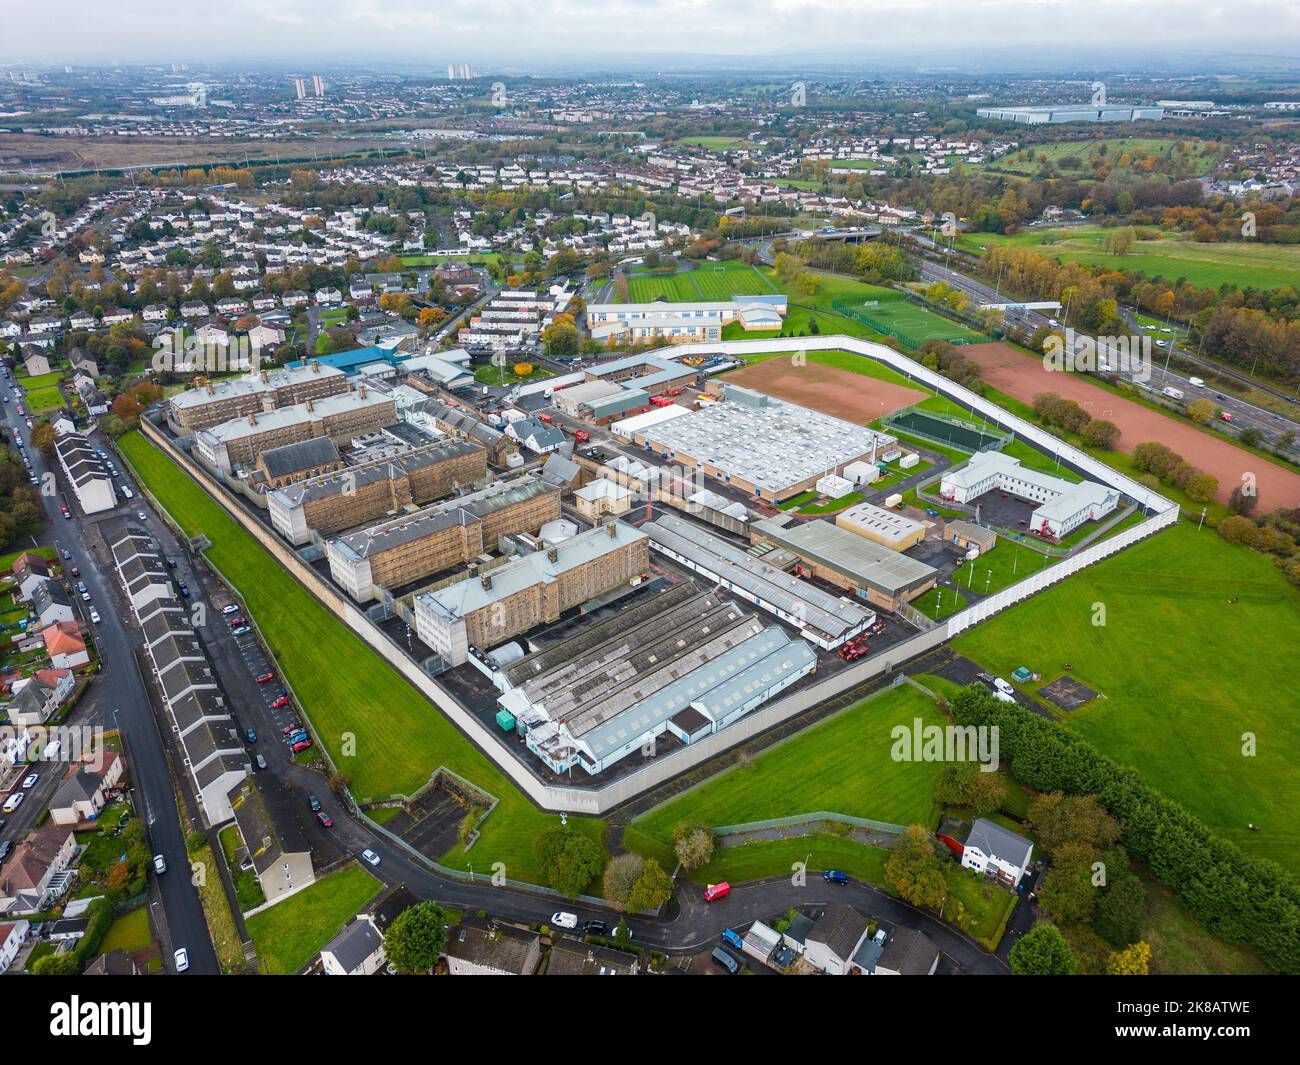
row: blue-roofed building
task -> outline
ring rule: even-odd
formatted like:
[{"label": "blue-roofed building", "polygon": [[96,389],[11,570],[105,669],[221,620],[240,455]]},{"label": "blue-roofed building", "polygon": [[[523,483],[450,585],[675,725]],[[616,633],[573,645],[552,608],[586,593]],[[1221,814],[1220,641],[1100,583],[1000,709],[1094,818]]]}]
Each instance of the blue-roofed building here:
[{"label": "blue-roofed building", "polygon": [[[372,346],[334,354],[314,357],[313,361],[317,362],[322,366],[332,367],[350,375],[358,373],[366,366],[378,363],[394,368],[411,357],[408,353],[395,351],[381,346]],[[293,369],[305,364],[304,359],[287,364]]]}]

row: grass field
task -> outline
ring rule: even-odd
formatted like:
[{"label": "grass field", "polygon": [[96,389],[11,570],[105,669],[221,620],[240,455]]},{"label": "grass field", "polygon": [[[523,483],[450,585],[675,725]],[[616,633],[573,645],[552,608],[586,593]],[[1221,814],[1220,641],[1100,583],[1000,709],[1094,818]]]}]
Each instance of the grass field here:
[{"label": "grass field", "polygon": [[99,949],[100,953],[107,953],[114,950],[122,950],[129,954],[148,949],[153,942],[147,906],[142,905],[113,919],[102,940]]},{"label": "grass field", "polygon": [[967,604],[965,597],[950,587],[935,587],[913,600],[911,605],[923,614],[936,621],[941,620],[965,608]]},{"label": "grass field", "polygon": [[745,138],[734,136],[699,136],[678,139],[677,143],[684,146],[699,147],[718,152],[722,152],[746,146],[747,142]]},{"label": "grass field", "polygon": [[647,303],[663,300],[670,302],[693,302],[702,300],[703,296],[691,281],[689,272],[663,273],[646,272],[629,275],[629,293],[631,301],[635,303]]},{"label": "grass field", "polygon": [[[959,637],[953,647],[1003,677],[1022,664],[1043,674],[1040,686],[1060,677],[1069,662],[1071,676],[1104,696],[1070,714],[1063,723],[1120,763],[1135,767],[1150,784],[1184,805],[1216,832],[1253,854],[1274,859],[1293,872],[1300,870],[1299,835],[1291,811],[1300,788],[1300,733],[1295,727],[1294,655],[1279,651],[1300,646],[1300,596],[1265,556],[1226,543],[1210,530],[1179,525],[1083,572]],[[1243,756],[1243,734],[1257,736],[1257,754]],[[1105,609],[1105,625],[1093,625],[1098,603]]]},{"label": "grass field", "polygon": [[710,863],[689,876],[696,883],[715,883],[725,880],[732,884],[780,876],[791,876],[793,863],[802,862],[811,880],[829,869],[839,869],[857,880],[882,886],[884,877],[884,862],[889,852],[882,848],[864,845],[850,838],[826,834],[817,834],[778,840],[767,840],[719,850]]},{"label": "grass field", "polygon": [[312,885],[248,919],[247,925],[257,953],[262,973],[270,975],[294,975],[306,966],[327,942],[377,894],[382,885],[364,869],[354,864],[329,874]]},{"label": "grass field", "polygon": [[723,301],[741,295],[769,294],[780,291],[767,276],[744,262],[728,261],[719,263],[706,263],[692,270],[669,274],[646,271],[629,275],[629,293],[633,302],[653,302],[660,299],[672,302]]},{"label": "grass field", "polygon": [[[1009,173],[1028,175],[1036,174],[1046,159],[1055,164],[1063,175],[1073,175],[1083,178],[1093,175],[1092,160],[1099,159],[1118,164],[1127,154],[1135,163],[1151,156],[1161,159],[1170,158],[1179,142],[1171,139],[1130,137],[1064,142],[1035,146],[1010,154],[989,164],[987,168]],[[1190,175],[1204,173],[1219,153],[1220,147],[1216,142],[1189,140],[1183,142]],[[1061,165],[1063,160],[1078,159],[1082,165],[1075,167]]]},{"label": "grass field", "polygon": [[[831,285],[832,294],[825,298],[819,289],[818,297],[827,299],[828,305],[843,313],[860,314],[869,320],[866,324],[884,328],[917,345],[931,338],[951,341],[988,339],[978,332],[908,300],[903,292],[895,289],[853,282],[848,285]],[[828,279],[824,279],[821,287],[826,288]]]},{"label": "grass field", "polygon": [[932,699],[912,686],[902,686],[876,695],[766,751],[749,763],[719,776],[637,819],[633,824],[642,834],[668,842],[676,825],[683,821],[701,820],[716,827],[825,811],[897,824],[930,823],[934,814],[933,785],[941,766],[936,763],[897,762],[890,757],[890,729],[919,717],[927,724],[944,722]]},{"label": "grass field", "polygon": [[1274,288],[1293,285],[1300,272],[1300,245],[1261,244],[1256,242],[1200,243],[1187,239],[1185,234],[1165,232],[1156,240],[1136,241],[1128,255],[1107,254],[1104,245],[1107,229],[1089,226],[1075,228],[1023,231],[1012,236],[983,233],[965,234],[958,245],[978,254],[995,245],[1031,248],[1041,254],[1087,265],[1100,265],[1162,277],[1172,282],[1182,277],[1199,286],[1217,288],[1225,283],[1240,288]]},{"label": "grass field", "polygon": [[[463,870],[471,861],[481,870],[498,861],[505,863],[510,878],[534,882],[540,877],[531,846],[534,836],[560,819],[535,808],[497,768],[462,736],[448,720],[309,593],[218,504],[145,438],[132,432],[118,442],[142,482],[190,535],[205,533],[213,544],[206,557],[237,585],[273,655],[340,770],[352,775],[352,790],[359,800],[412,793],[440,766],[447,766],[500,800],[472,851],[464,854],[457,845],[442,861]],[[570,817],[569,824],[599,840],[602,824],[592,819]],[[345,733],[356,733],[356,755],[344,758],[341,745]]]}]

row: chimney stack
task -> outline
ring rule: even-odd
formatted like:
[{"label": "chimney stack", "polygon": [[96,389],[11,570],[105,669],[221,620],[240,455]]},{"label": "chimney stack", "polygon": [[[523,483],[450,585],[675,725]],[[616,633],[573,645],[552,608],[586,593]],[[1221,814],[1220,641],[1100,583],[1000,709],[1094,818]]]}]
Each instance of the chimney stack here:
[{"label": "chimney stack", "polygon": [[482,586],[485,591],[491,590],[492,584],[492,578],[490,573],[485,573],[480,578]]},{"label": "chimney stack", "polygon": [[553,546],[547,549],[547,557],[549,562],[553,564],[558,562],[558,548]]},{"label": "chimney stack", "polygon": [[260,376],[262,383],[267,384],[269,383],[269,377],[267,371],[262,370]]},{"label": "chimney stack", "polygon": [[606,525],[608,535],[610,539],[617,539],[616,523],[612,521]]},{"label": "chimney stack", "polygon": [[248,418],[249,425],[254,426],[256,425],[256,412],[249,411]]},{"label": "chimney stack", "polygon": [[311,362],[311,372],[315,373],[319,373],[319,359],[313,358]]},{"label": "chimney stack", "polygon": [[214,395],[215,393],[213,384],[210,380],[206,382],[206,390],[209,395]]},{"label": "chimney stack", "polygon": [[311,398],[307,398],[305,401],[305,407],[308,412],[312,412],[314,409],[313,403]]},{"label": "chimney stack", "polygon": [[366,394],[366,389],[365,385],[360,385],[358,390],[359,398],[364,399]]}]

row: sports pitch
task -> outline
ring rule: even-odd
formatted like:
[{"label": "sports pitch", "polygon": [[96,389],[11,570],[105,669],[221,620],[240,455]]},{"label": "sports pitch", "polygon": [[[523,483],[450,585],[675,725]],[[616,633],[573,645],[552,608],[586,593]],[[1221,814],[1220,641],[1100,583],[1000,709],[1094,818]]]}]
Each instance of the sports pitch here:
[{"label": "sports pitch", "polygon": [[891,333],[906,341],[918,346],[926,340],[935,339],[951,342],[978,342],[988,339],[976,331],[942,316],[918,304],[909,301],[903,293],[889,289],[879,289],[864,298],[853,297],[838,299],[834,304],[836,310],[853,316],[882,332]]},{"label": "sports pitch", "polygon": [[662,299],[671,302],[725,301],[739,295],[771,294],[779,291],[764,275],[747,264],[738,262],[727,262],[715,264],[704,264],[695,269],[671,274],[642,273],[629,275],[629,291],[632,302],[645,303]]}]

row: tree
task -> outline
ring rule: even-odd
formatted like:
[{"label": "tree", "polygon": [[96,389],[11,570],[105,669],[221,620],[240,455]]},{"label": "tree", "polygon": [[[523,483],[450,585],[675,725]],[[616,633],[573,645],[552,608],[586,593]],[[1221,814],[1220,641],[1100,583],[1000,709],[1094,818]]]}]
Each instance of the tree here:
[{"label": "tree", "polygon": [[1094,419],[1087,424],[1083,431],[1083,439],[1086,445],[1103,450],[1113,450],[1121,434],[1119,427],[1109,420],[1101,419]]},{"label": "tree", "polygon": [[671,899],[673,887],[671,878],[654,858],[645,861],[641,875],[635,885],[627,904],[627,908],[634,911],[647,910],[656,910]]},{"label": "tree", "polygon": [[1037,830],[1041,846],[1050,853],[1069,843],[1086,843],[1098,850],[1106,848],[1119,837],[1119,825],[1100,805],[1094,795],[1065,795],[1060,790],[1037,797],[1029,807],[1029,821]]},{"label": "tree", "polygon": [[[1235,515],[1243,515],[1248,516],[1254,512],[1258,504],[1258,493],[1245,491],[1243,485],[1238,485],[1232,489],[1228,505],[1230,512]],[[33,442],[36,437],[33,433]]]},{"label": "tree", "polygon": [[75,950],[60,954],[46,955],[35,962],[32,967],[33,973],[37,975],[63,976],[76,975],[80,973],[81,963]]},{"label": "tree", "polygon": [[446,941],[446,913],[436,902],[421,902],[407,909],[393,921],[384,937],[384,948],[387,959],[401,973],[427,972],[432,969],[441,954]]},{"label": "tree", "polygon": [[1077,970],[1077,963],[1065,938],[1055,926],[1047,922],[1040,922],[1013,946],[1009,954],[1009,961],[1013,974],[1037,976],[1044,975],[1074,975]]},{"label": "tree", "polygon": [[602,882],[604,898],[620,909],[627,906],[645,865],[645,860],[639,855],[632,853],[625,853],[615,856],[605,867]]},{"label": "tree", "polygon": [[1080,926],[1090,922],[1097,899],[1098,889],[1093,882],[1093,866],[1100,856],[1096,848],[1086,843],[1068,842],[1058,847],[1053,856],[1053,861],[1044,879],[1039,893],[1042,910],[1059,926]]},{"label": "tree", "polygon": [[576,897],[601,871],[605,855],[599,844],[571,827],[557,825],[541,833],[534,841],[534,850],[547,884],[571,898]]},{"label": "tree", "polygon": [[938,910],[948,895],[944,864],[937,854],[929,832],[923,825],[909,825],[884,863],[885,882],[909,903]]},{"label": "tree", "polygon": [[702,822],[684,822],[677,825],[673,834],[675,858],[688,873],[704,867],[712,860],[717,842],[711,829]]},{"label": "tree", "polygon": [[1007,790],[1005,782],[997,772],[982,772],[976,763],[966,762],[952,765],[945,768],[936,782],[935,797],[945,804],[971,808],[977,816],[985,816],[998,808],[1006,796]]},{"label": "tree", "polygon": [[1092,920],[1093,929],[1113,947],[1122,948],[1134,943],[1140,938],[1146,919],[1147,899],[1140,879],[1126,868],[1114,868],[1108,863],[1108,882],[1096,903]]},{"label": "tree", "polygon": [[1151,950],[1147,943],[1139,941],[1124,949],[1110,955],[1106,967],[1107,975],[1118,976],[1148,976]]},{"label": "tree", "polygon": [[39,450],[46,459],[52,458],[54,454],[55,433],[51,424],[47,421],[41,421],[35,425],[31,432],[30,437],[31,444]]},{"label": "tree", "polygon": [[563,356],[577,354],[580,337],[574,322],[565,315],[558,315],[549,327],[543,330],[542,335],[545,354],[549,356]]},{"label": "tree", "polygon": [[1192,501],[1206,503],[1214,499],[1217,495],[1219,484],[1218,478],[1204,471],[1196,470],[1191,475],[1183,486],[1187,495]]}]

